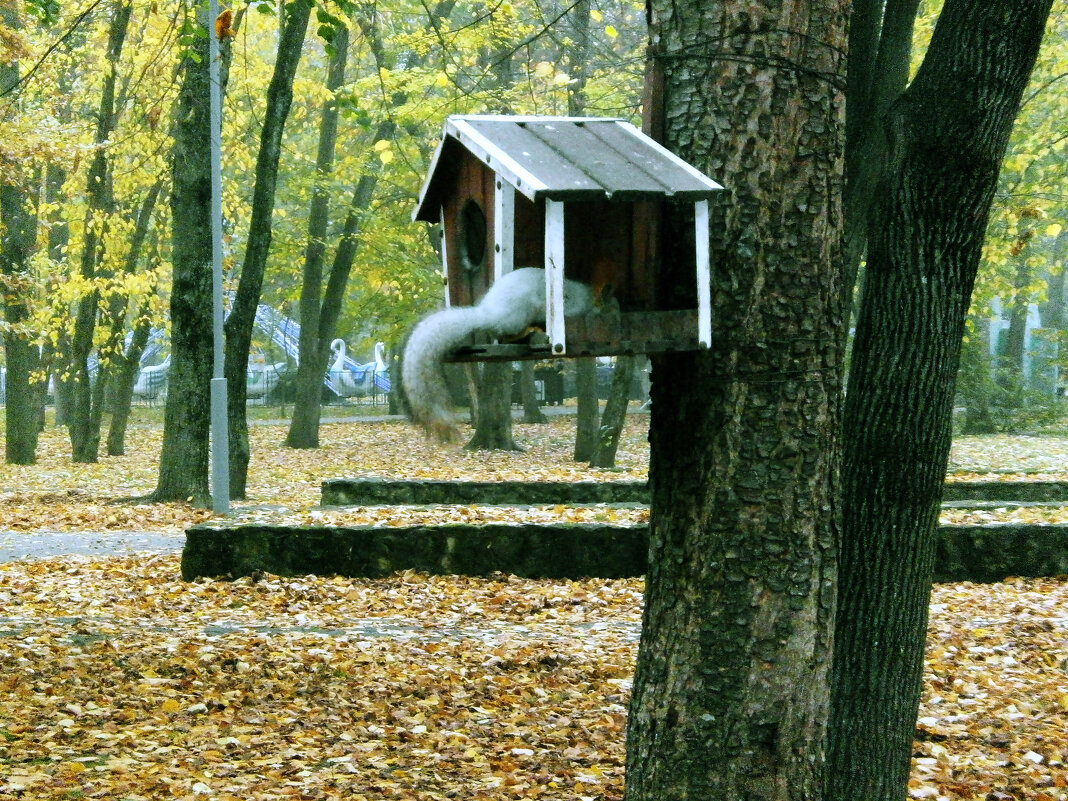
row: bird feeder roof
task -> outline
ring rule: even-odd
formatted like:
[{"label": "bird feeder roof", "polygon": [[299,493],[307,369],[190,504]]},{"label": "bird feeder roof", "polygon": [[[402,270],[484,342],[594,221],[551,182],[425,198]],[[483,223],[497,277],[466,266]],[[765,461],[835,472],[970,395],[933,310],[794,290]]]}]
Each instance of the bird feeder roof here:
[{"label": "bird feeder roof", "polygon": [[618,200],[665,199],[690,202],[707,199],[723,187],[625,121],[611,118],[479,115],[449,116],[421,193],[413,219],[437,223],[441,206],[465,150],[531,200]]}]

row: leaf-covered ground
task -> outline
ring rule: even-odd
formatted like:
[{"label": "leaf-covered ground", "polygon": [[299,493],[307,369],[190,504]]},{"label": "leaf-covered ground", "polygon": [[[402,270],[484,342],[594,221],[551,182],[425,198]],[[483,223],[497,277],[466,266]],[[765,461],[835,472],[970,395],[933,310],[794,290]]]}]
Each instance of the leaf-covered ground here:
[{"label": "leaf-covered ground", "polygon": [[[399,575],[379,581],[313,577],[182,583],[176,554],[98,558],[66,557],[0,564],[0,799],[161,799],[620,799],[625,715],[641,614],[641,580],[564,582]],[[933,599],[924,694],[910,792],[913,798],[1068,800],[1068,580],[937,586]],[[310,453],[277,448],[285,429],[255,426],[251,495],[235,514],[299,519],[332,513],[315,509],[321,479],[357,475],[634,479],[646,476],[643,417],[629,428],[618,472],[587,471],[570,465],[571,421],[517,429],[523,454],[476,454],[434,448],[401,423],[325,425],[323,449]],[[159,431],[139,428],[131,455],[90,466],[71,466],[63,439],[49,432],[37,467],[0,467],[0,529],[13,536],[32,531],[176,531],[208,514],[182,505],[154,506],[113,501],[152,490]],[[1003,469],[1040,470],[1062,479],[1058,441],[1009,439],[957,443],[953,461],[976,475]],[[504,516],[638,514],[610,507],[576,511],[550,508],[498,510]],[[369,510],[354,513],[386,526],[417,512]],[[438,519],[478,514],[463,506],[417,510]]]},{"label": "leaf-covered ground", "polygon": [[[233,519],[266,518],[296,522],[327,519],[365,524],[398,525],[414,520],[491,519],[492,511],[461,507],[437,508],[430,517],[410,509],[360,509],[342,513],[316,510],[323,479],[368,476],[447,479],[458,478],[553,480],[642,480],[647,476],[646,416],[634,416],[620,450],[617,470],[595,470],[572,461],[574,418],[560,418],[542,426],[515,425],[515,437],[523,452],[469,452],[457,447],[441,447],[429,441],[404,422],[327,424],[321,427],[321,448],[313,450],[297,450],[281,447],[286,428],[278,425],[255,425],[250,430],[253,457],[249,469],[248,500],[232,504]],[[0,531],[141,531],[182,531],[187,525],[213,517],[209,512],[181,504],[152,504],[115,501],[149,494],[156,485],[161,428],[143,427],[130,432],[126,457],[103,457],[94,465],[71,464],[69,442],[64,433],[50,428],[42,437],[37,465],[26,467],[0,464]],[[605,508],[566,512],[575,519],[603,520]],[[621,516],[621,522],[641,515]],[[516,510],[500,513],[514,517]]]},{"label": "leaf-covered ground", "polygon": [[[0,566],[0,798],[213,799],[617,799],[621,796],[625,713],[640,620],[641,580],[564,582],[399,575],[377,581],[316,577],[182,583],[176,556],[38,560]],[[911,789],[914,798],[1059,800],[1068,797],[1068,688],[1066,635],[1068,582],[1016,581],[997,586],[947,585],[935,590],[926,681]]]},{"label": "leaf-covered ground", "polygon": [[[572,461],[574,419],[562,416],[545,425],[515,425],[515,437],[523,452],[471,452],[430,442],[404,422],[347,422],[322,425],[320,449],[303,451],[281,447],[286,428],[279,425],[253,425],[250,432],[253,456],[249,472],[248,500],[233,503],[231,515],[235,520],[267,519],[295,523],[307,522],[388,525],[449,521],[462,522],[525,519],[546,522],[563,518],[583,522],[635,522],[647,519],[645,510],[597,506],[572,509],[537,507],[520,510],[462,506],[439,506],[432,509],[376,507],[338,510],[318,509],[321,482],[329,478],[371,476],[409,478],[504,480],[645,480],[648,468],[645,415],[630,416],[614,471],[593,469]],[[128,500],[149,494],[156,485],[161,427],[142,426],[130,431],[126,457],[103,457],[94,465],[72,464],[66,431],[50,428],[42,436],[36,466],[0,465],[0,532],[75,531],[155,531],[179,533],[189,525],[214,517],[210,512],[183,504],[149,504]],[[958,439],[951,454],[951,480],[1068,479],[1068,438],[1000,437]],[[971,511],[946,511],[943,522],[1001,521],[1068,522],[1068,511],[1058,508]]]}]

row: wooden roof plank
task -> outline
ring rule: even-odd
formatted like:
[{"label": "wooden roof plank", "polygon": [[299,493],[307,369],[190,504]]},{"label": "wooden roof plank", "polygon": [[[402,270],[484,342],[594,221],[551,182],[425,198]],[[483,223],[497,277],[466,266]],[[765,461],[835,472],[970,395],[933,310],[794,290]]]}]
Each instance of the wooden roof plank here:
[{"label": "wooden roof plank", "polygon": [[[550,196],[556,192],[603,195],[603,188],[583,170],[571,161],[561,157],[560,153],[532,132],[526,123],[489,121],[469,118],[465,121],[475,130],[493,144],[498,152],[505,154],[526,172],[536,177],[538,182],[533,193],[525,192],[523,186],[515,187],[532,199],[541,196]],[[487,162],[491,168],[495,168],[492,163]]]},{"label": "wooden roof plank", "polygon": [[670,193],[670,188],[606,141],[600,134],[603,124],[587,124],[583,122],[569,122],[561,124],[528,124],[524,126],[567,161],[583,171],[603,189],[605,197],[621,200],[633,197],[659,196]]},{"label": "wooden roof plank", "polygon": [[722,185],[710,178],[659,143],[644,134],[631,124],[618,119],[613,125],[598,129],[599,133],[609,141],[622,143],[614,146],[624,148],[624,152],[647,169],[654,169],[662,176],[661,180],[674,187],[675,195],[701,193],[692,199],[708,198],[715,192],[723,189]]}]

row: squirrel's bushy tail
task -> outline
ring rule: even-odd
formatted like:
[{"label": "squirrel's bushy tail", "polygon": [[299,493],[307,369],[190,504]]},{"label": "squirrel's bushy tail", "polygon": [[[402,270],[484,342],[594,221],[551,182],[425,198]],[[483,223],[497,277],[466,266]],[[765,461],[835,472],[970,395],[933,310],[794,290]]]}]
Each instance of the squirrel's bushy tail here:
[{"label": "squirrel's bushy tail", "polygon": [[[456,438],[458,429],[450,411],[449,396],[442,368],[443,359],[450,352],[463,345],[469,336],[477,332],[487,332],[499,337],[521,335],[527,327],[538,321],[545,322],[545,272],[540,268],[523,267],[505,274],[489,288],[477,306],[449,308],[430,314],[415,326],[404,350],[402,380],[412,420],[441,441],[450,441]],[[565,315],[588,312],[592,304],[592,293],[587,285],[566,279],[564,290]]]},{"label": "squirrel's bushy tail", "polygon": [[458,430],[450,408],[449,394],[443,371],[443,359],[446,354],[460,346],[479,326],[481,315],[477,307],[452,307],[428,315],[415,326],[406,344],[402,365],[402,381],[412,420],[440,441],[446,442],[456,439]]}]

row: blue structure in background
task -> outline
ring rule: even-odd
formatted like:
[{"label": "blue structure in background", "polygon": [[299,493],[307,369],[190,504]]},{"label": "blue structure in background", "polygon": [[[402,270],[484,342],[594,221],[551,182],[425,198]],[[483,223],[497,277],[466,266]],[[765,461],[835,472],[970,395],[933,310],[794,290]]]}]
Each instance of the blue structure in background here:
[{"label": "blue structure in background", "polygon": [[[1058,386],[1058,355],[1059,347],[1055,332],[1050,332],[1043,328],[1039,306],[1032,302],[1028,307],[1024,333],[1023,376],[1029,387],[1033,389],[1054,394]],[[989,323],[989,353],[996,365],[996,358],[1005,351],[1004,342],[1010,326],[1009,309],[1004,308],[1000,298],[995,297],[991,302],[991,315]]]},{"label": "blue structure in background", "polygon": [[[251,357],[247,377],[247,395],[249,399],[265,400],[278,385],[283,377],[294,369],[299,361],[300,324],[267,305],[261,303],[256,310],[255,329],[283,352],[287,360],[271,363]],[[391,384],[388,374],[388,366],[383,359],[384,343],[376,342],[374,362],[359,363],[349,357],[343,340],[337,339],[330,344],[335,358],[324,378],[324,385],[333,398],[373,397],[390,392]],[[163,329],[154,329],[141,360],[142,367],[134,390],[135,398],[153,402],[165,391],[170,360],[169,355],[157,362],[166,345]]]},{"label": "blue structure in background", "polygon": [[[300,324],[262,303],[257,309],[255,324],[256,330],[285,354],[286,361],[267,363],[262,353],[250,356],[247,377],[247,394],[249,399],[265,400],[298,363]],[[391,392],[388,364],[384,360],[384,343],[376,342],[373,362],[358,363],[348,355],[344,339],[335,339],[330,346],[335,357],[324,377],[324,386],[330,397],[337,399],[379,397]],[[165,329],[156,328],[151,331],[140,361],[140,370],[133,389],[134,401],[153,404],[165,398],[168,381],[170,357]],[[6,368],[0,368],[0,404],[6,400]],[[94,352],[89,359],[90,374],[95,377],[98,367],[97,357]],[[125,344],[129,347],[132,332],[127,335]]]}]

